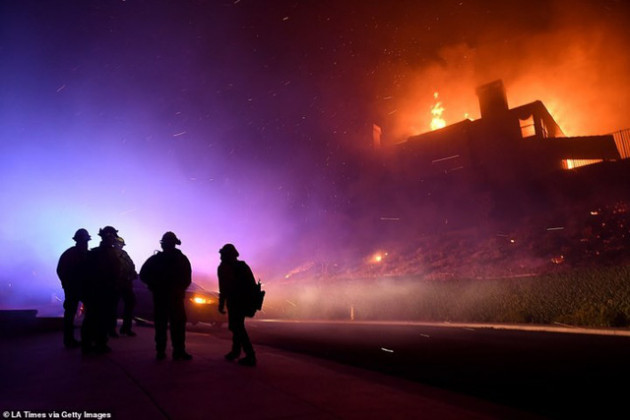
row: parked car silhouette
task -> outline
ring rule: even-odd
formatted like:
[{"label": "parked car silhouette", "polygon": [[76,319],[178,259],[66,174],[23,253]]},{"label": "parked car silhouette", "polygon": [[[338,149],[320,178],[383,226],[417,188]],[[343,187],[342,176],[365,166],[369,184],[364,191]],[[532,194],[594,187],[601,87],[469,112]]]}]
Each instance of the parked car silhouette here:
[{"label": "parked car silhouette", "polygon": [[[226,316],[218,311],[219,297],[218,292],[210,291],[193,282],[186,291],[185,302],[184,300],[188,322],[195,324],[201,322],[208,323],[214,326],[219,327],[228,320]],[[136,305],[134,311],[134,318],[138,321],[153,321],[153,300],[151,292],[146,285],[140,281],[134,281],[133,285],[136,298]]]},{"label": "parked car silhouette", "polygon": [[[218,311],[219,296],[218,292],[209,291],[193,282],[186,291],[185,300],[185,306],[188,322],[194,325],[200,322],[211,324],[216,327],[220,327],[223,323],[227,322],[227,316]],[[134,318],[136,322],[145,323],[153,322],[153,299],[152,294],[146,285],[136,279],[133,284],[133,289],[136,296],[136,305],[134,309]],[[82,301],[75,317],[75,325],[80,327],[84,318],[84,309]],[[121,308],[119,307],[119,318]]]}]

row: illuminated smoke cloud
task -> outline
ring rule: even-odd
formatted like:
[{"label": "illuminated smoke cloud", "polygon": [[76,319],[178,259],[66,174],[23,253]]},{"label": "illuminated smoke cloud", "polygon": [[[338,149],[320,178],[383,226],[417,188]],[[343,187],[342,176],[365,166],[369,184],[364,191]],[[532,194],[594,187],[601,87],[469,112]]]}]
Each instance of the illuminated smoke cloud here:
[{"label": "illuminated smoke cloud", "polygon": [[[439,48],[434,60],[426,60],[426,64],[411,67],[408,60],[392,61],[383,67],[381,85],[383,89],[391,89],[388,95],[384,92],[380,105],[387,113],[382,118],[388,140],[396,142],[408,136],[429,131],[432,116],[429,111],[436,101],[429,95],[437,90],[444,110],[443,117],[450,123],[479,117],[475,86],[502,78],[506,86],[510,108],[538,100],[544,103],[567,135],[581,135],[604,134],[627,128],[628,122],[624,110],[630,106],[630,93],[623,87],[629,84],[630,57],[622,53],[630,42],[630,37],[626,31],[628,15],[626,8],[616,9],[604,3],[555,1],[540,6],[537,13],[527,6],[506,5],[503,11],[478,9],[476,16],[502,13],[504,21],[486,25],[475,23],[478,31],[464,43],[451,43]],[[538,22],[525,30],[521,25],[528,20]]]}]

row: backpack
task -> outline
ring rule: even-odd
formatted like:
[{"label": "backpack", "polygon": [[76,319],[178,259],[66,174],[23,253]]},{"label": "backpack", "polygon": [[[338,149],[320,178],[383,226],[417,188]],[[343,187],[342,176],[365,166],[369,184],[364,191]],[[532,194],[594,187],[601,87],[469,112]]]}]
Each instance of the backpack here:
[{"label": "backpack", "polygon": [[257,311],[261,310],[263,305],[264,298],[266,292],[260,287],[262,286],[260,280],[256,283],[255,283],[250,295],[248,304],[245,310],[245,316],[249,317],[253,317]]},{"label": "backpack", "polygon": [[242,261],[237,261],[235,268],[236,270],[236,275],[242,288],[243,298],[241,305],[242,314],[248,317],[254,317],[257,311],[261,310],[266,292],[262,288],[260,280],[257,283],[249,265]]}]

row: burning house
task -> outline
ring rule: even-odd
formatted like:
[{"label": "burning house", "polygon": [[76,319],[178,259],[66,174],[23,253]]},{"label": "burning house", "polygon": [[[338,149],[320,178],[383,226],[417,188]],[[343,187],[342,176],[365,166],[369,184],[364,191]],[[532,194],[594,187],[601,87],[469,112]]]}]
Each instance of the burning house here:
[{"label": "burning house", "polygon": [[426,133],[408,138],[405,142],[395,145],[394,158],[397,166],[403,174],[423,178],[460,171],[484,181],[502,183],[537,178],[556,171],[598,162],[619,160],[620,156],[612,135],[576,137],[566,137],[542,102],[537,101],[509,109],[505,88],[501,79],[478,87],[476,92],[479,100],[481,118],[476,120],[466,120]]}]

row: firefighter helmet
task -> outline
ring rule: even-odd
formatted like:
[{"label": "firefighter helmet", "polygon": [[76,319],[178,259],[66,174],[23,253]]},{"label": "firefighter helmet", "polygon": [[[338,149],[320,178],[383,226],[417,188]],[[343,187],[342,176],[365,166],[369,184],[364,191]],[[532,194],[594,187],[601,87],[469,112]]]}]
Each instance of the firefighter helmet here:
[{"label": "firefighter helmet", "polygon": [[99,230],[99,236],[103,237],[111,235],[115,237],[117,237],[118,230],[117,230],[111,226],[107,226]]},{"label": "firefighter helmet", "polygon": [[219,251],[220,254],[226,256],[231,256],[238,257],[239,255],[238,251],[237,250],[233,244],[228,243],[223,246]]},{"label": "firefighter helmet", "polygon": [[91,237],[86,229],[82,228],[81,228],[77,230],[72,239],[76,241],[76,242],[83,241],[87,241],[91,240]]},{"label": "firefighter helmet", "polygon": [[181,240],[177,238],[177,237],[173,232],[167,231],[163,236],[161,240],[161,243],[172,244],[181,245]]},{"label": "firefighter helmet", "polygon": [[120,248],[124,247],[126,244],[123,238],[119,236],[116,236],[115,241],[115,245]]}]

